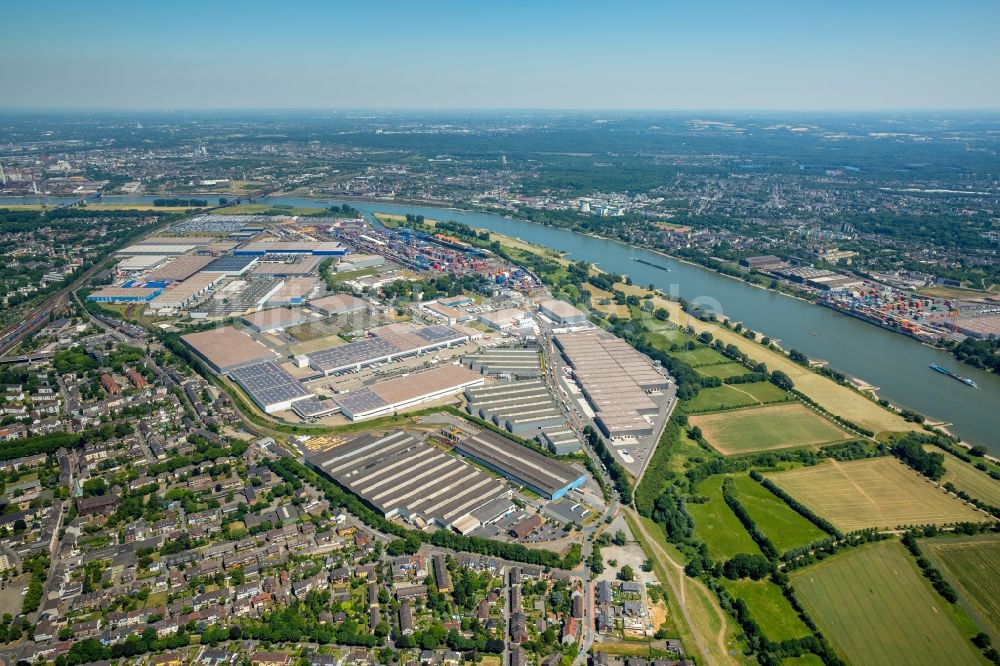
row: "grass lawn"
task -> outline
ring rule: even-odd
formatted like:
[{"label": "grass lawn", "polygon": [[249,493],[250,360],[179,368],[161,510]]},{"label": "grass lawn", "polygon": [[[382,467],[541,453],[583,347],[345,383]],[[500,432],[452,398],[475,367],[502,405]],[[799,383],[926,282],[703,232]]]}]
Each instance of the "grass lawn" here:
[{"label": "grass lawn", "polygon": [[[1000,482],[991,478],[988,474],[961,460],[944,452],[945,475],[940,479],[940,483],[950,482],[958,489],[975,498],[995,506],[1000,506]],[[932,445],[928,445],[924,448],[931,452],[942,453],[940,449]]]},{"label": "grass lawn", "polygon": [[855,666],[895,664],[919,665],[962,664],[982,664],[983,660],[964,634],[965,624],[921,575],[901,544],[896,541],[885,541],[856,548],[792,573],[792,583],[802,603],[838,652]]},{"label": "grass lawn", "polygon": [[869,527],[892,528],[902,525],[943,524],[968,521],[983,522],[991,518],[950,495],[892,457],[883,457],[844,462],[832,462],[766,475],[784,490],[845,532]]},{"label": "grass lawn", "polygon": [[741,475],[734,478],[734,485],[741,503],[759,527],[775,546],[779,552],[783,553],[793,548],[809,544],[826,537],[827,534],[793,510],[783,501],[747,475]]},{"label": "grass lawn", "polygon": [[692,413],[722,410],[750,406],[759,404],[753,396],[738,390],[732,386],[724,384],[720,386],[700,390],[698,394],[687,403],[687,412]]},{"label": "grass lawn", "polygon": [[670,352],[670,355],[695,367],[709,365],[715,365],[730,362],[727,358],[714,350],[706,346],[702,346],[695,349]]},{"label": "grass lawn", "polygon": [[753,618],[760,626],[764,634],[770,641],[775,642],[800,638],[811,635],[811,631],[800,618],[779,587],[768,580],[755,581],[747,579],[734,581],[722,579],[723,586],[735,597],[739,597],[746,603]]},{"label": "grass lawn", "polygon": [[742,409],[718,413],[694,415],[689,418],[691,425],[700,427],[706,440],[723,455],[731,455],[801,446],[814,446],[846,439],[850,435],[798,402]]},{"label": "grass lawn", "polygon": [[924,552],[930,555],[935,564],[955,587],[963,604],[967,604],[973,616],[986,626],[982,627],[993,635],[995,644],[1000,638],[1000,535],[988,534],[975,537],[943,538],[921,541]]},{"label": "grass lawn", "polygon": [[697,367],[697,372],[704,375],[717,377],[723,380],[732,377],[742,376],[750,372],[746,367],[739,363],[731,362],[727,362]]},{"label": "grass lawn", "polygon": [[694,530],[695,536],[706,543],[710,556],[714,559],[728,559],[739,553],[760,554],[759,549],[739,520],[722,498],[722,475],[716,475],[705,480],[698,486],[698,494],[710,498],[706,503],[688,503],[687,508],[693,519],[695,526]]}]

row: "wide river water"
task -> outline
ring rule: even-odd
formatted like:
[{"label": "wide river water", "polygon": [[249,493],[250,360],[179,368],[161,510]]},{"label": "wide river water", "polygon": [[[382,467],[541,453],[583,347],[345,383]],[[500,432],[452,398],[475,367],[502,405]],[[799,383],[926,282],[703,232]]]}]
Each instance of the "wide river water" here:
[{"label": "wide river water", "polygon": [[[675,261],[651,251],[563,229],[507,218],[494,214],[412,205],[344,200],[270,197],[268,203],[302,206],[348,204],[365,213],[381,212],[421,214],[428,218],[459,221],[477,228],[484,228],[566,252],[571,259],[590,261],[603,269],[629,275],[638,285],[652,284],[668,293],[714,306],[727,317],[778,340],[785,349],[796,348],[812,358],[825,360],[834,368],[878,387],[880,396],[935,419],[951,423],[950,430],[970,443],[986,445],[994,455],[1000,455],[1000,377],[959,363],[947,353],[832,310],[728,278],[702,267]],[[929,369],[932,362],[975,380],[981,388],[977,390]],[[146,203],[156,197],[106,197],[104,201]],[[36,200],[0,198],[0,203],[32,203]],[[53,205],[66,201],[49,198],[36,201]],[[644,260],[662,268],[646,265],[634,259]]]}]

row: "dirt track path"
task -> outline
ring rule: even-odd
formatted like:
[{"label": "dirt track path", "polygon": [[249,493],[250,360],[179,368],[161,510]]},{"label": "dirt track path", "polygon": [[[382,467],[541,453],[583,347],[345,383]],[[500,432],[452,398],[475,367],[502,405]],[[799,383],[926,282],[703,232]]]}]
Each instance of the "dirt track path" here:
[{"label": "dirt track path", "polygon": [[[675,561],[659,544],[649,532],[637,513],[631,508],[625,509],[632,519],[628,522],[636,526],[644,542],[648,544],[658,560],[669,570],[666,583],[677,600],[686,625],[689,629],[701,655],[711,664],[737,664],[741,663],[729,654],[725,640],[727,618],[719,607],[713,603],[712,610],[715,614],[714,619],[703,615],[696,624],[687,601],[687,586],[696,587],[702,585],[697,581],[688,579],[681,564]],[[708,628],[713,620],[719,623],[720,628],[714,637],[706,637],[701,627]],[[705,598],[715,600],[710,591],[704,588],[699,591]]]}]

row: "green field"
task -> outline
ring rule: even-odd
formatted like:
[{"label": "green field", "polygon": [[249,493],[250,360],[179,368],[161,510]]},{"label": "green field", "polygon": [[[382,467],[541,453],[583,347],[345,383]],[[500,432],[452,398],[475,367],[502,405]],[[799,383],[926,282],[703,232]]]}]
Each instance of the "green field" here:
[{"label": "green field", "polygon": [[792,509],[783,501],[748,476],[742,475],[734,478],[734,486],[741,503],[757,525],[771,541],[780,553],[802,546],[810,544],[824,538],[828,535]]},{"label": "green field", "polygon": [[694,367],[702,366],[715,365],[729,362],[729,360],[721,354],[706,346],[702,346],[691,350],[685,350],[674,352],[669,352],[671,356],[683,361]]},{"label": "green field", "polygon": [[844,462],[832,462],[766,475],[784,490],[845,532],[871,527],[889,529],[902,525],[943,524],[968,521],[983,522],[989,520],[988,516],[952,496],[891,456]]},{"label": "green field", "polygon": [[732,386],[723,384],[723,385],[700,390],[696,396],[687,403],[688,413],[707,412],[744,407],[758,404],[757,399],[743,391],[738,390]]},{"label": "green field", "polygon": [[809,636],[811,632],[798,615],[778,586],[767,580],[754,581],[747,579],[735,580],[722,579],[723,586],[735,597],[739,597],[746,603],[751,615],[758,624],[766,637],[773,642],[777,642]]},{"label": "green field", "polygon": [[695,523],[694,535],[707,545],[710,556],[714,559],[727,559],[739,553],[760,554],[759,549],[739,520],[722,498],[722,475],[716,475],[705,480],[698,486],[698,494],[710,498],[707,503],[688,503],[687,508]]},{"label": "green field", "polygon": [[853,549],[791,574],[792,584],[804,606],[837,651],[855,666],[897,664],[934,666],[984,663],[960,627],[960,618],[921,575],[898,541],[885,541]]},{"label": "green field", "polygon": [[787,658],[782,661],[782,666],[823,666],[824,662],[819,656],[812,654],[806,654],[799,657],[791,657]]},{"label": "green field", "polygon": [[746,367],[739,363],[730,362],[716,364],[699,366],[696,371],[704,375],[717,377],[723,380],[732,377],[742,376],[750,372]]},{"label": "green field", "polygon": [[[1000,481],[991,478],[988,474],[961,460],[949,454],[944,454],[945,473],[940,480],[941,483],[951,482],[958,490],[962,490],[970,496],[994,506],[1000,506]],[[941,453],[940,449],[932,445],[923,447],[932,452]]]},{"label": "green field", "polygon": [[1000,535],[990,534],[967,538],[943,538],[924,541],[921,545],[937,566],[954,586],[964,604],[968,604],[973,615],[981,622],[989,625],[982,627],[993,635],[995,643],[1000,640]]},{"label": "green field", "polygon": [[797,402],[758,407],[718,413],[692,415],[689,420],[691,424],[700,428],[705,439],[717,450],[724,455],[731,455],[802,446],[815,446],[846,439],[849,435],[832,423]]},{"label": "green field", "polygon": [[750,394],[763,404],[787,401],[791,399],[791,395],[770,382],[765,381],[734,385],[731,387],[737,390],[745,392]]}]

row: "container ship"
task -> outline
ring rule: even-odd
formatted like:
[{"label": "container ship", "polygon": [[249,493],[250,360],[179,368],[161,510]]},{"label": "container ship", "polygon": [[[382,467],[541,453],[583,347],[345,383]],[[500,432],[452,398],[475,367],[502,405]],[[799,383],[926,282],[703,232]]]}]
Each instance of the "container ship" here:
[{"label": "container ship", "polygon": [[935,364],[931,364],[929,367],[935,371],[948,376],[974,388],[979,388],[975,381],[969,378],[965,378]]}]

